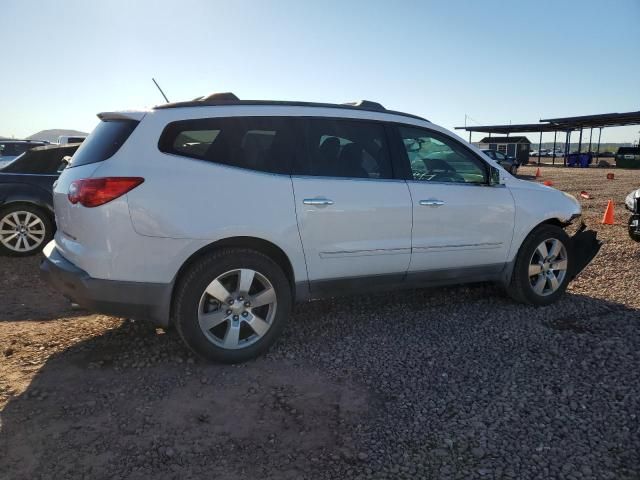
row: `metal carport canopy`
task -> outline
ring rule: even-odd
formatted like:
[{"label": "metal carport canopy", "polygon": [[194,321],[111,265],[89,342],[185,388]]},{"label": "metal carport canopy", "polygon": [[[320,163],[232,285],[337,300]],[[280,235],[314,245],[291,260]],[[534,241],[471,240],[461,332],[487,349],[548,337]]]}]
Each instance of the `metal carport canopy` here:
[{"label": "metal carport canopy", "polygon": [[552,129],[565,130],[570,129],[575,130],[581,128],[599,128],[632,125],[640,124],[640,111],[634,111],[634,112],[601,114],[571,117],[567,117],[547,119],[541,119],[540,122],[547,122],[552,125]]},{"label": "metal carport canopy", "polygon": [[555,125],[539,123],[532,124],[519,124],[501,125],[479,126],[473,126],[455,127],[456,130],[465,130],[469,132],[496,133],[501,134],[519,133],[536,132],[548,132],[563,131],[566,129]]}]

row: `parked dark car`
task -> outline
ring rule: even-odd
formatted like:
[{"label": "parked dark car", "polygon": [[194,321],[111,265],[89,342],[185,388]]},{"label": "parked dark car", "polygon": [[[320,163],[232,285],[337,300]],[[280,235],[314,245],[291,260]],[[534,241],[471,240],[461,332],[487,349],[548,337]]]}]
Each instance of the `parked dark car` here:
[{"label": "parked dark car", "polygon": [[517,171],[519,167],[519,164],[515,158],[507,155],[501,152],[494,150],[486,149],[481,150],[488,156],[496,161],[506,170],[513,175],[516,175]]},{"label": "parked dark car", "polygon": [[619,168],[631,168],[635,169],[640,168],[640,147],[620,147],[617,152],[615,156],[616,160],[616,166]]},{"label": "parked dark car", "polygon": [[62,146],[54,145],[34,148],[27,151],[0,169],[0,254],[11,256],[26,256],[38,253],[53,236],[55,229],[52,196],[52,185],[66,165],[67,158],[73,155],[80,144]]},{"label": "parked dark car", "polygon": [[48,142],[25,140],[0,140],[0,169],[23,153],[33,148],[43,146],[48,144]]}]

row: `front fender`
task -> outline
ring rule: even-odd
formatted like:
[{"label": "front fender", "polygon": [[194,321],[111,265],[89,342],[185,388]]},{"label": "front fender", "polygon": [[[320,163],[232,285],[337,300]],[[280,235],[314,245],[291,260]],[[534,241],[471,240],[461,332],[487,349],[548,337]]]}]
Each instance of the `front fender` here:
[{"label": "front fender", "polygon": [[516,211],[512,245],[507,258],[508,262],[514,260],[522,244],[528,235],[539,225],[549,222],[555,222],[562,225],[568,224],[581,215],[581,208],[579,202],[573,197],[555,189],[530,182],[514,179],[508,185],[514,198]]}]

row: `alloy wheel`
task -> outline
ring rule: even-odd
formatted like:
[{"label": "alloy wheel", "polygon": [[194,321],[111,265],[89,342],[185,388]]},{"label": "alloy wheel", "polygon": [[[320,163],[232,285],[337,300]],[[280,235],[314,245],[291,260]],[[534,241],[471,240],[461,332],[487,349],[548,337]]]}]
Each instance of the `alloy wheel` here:
[{"label": "alloy wheel", "polygon": [[535,293],[541,296],[547,296],[552,294],[557,291],[562,284],[567,274],[568,264],[567,249],[559,239],[551,238],[540,243],[533,253],[529,263],[528,274],[531,287]]},{"label": "alloy wheel", "polygon": [[236,269],[224,273],[212,281],[205,290],[200,299],[198,309],[198,320],[201,331],[209,341],[222,348],[229,349],[241,349],[253,344],[265,335],[271,327],[276,313],[277,305],[275,289],[269,280],[263,275],[253,269]]},{"label": "alloy wheel", "polygon": [[40,247],[46,236],[46,230],[43,220],[37,215],[27,211],[14,211],[5,215],[0,221],[0,243],[10,250],[15,252],[22,253],[33,251]]}]

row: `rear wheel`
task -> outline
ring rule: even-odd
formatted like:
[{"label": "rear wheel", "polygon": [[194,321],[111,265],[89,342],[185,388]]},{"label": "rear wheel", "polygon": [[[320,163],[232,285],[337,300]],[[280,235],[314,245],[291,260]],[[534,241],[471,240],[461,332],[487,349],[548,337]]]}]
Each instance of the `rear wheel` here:
[{"label": "rear wheel", "polygon": [[524,241],[517,256],[511,282],[507,289],[511,297],[520,302],[539,306],[548,305],[556,301],[565,291],[569,281],[570,255],[570,239],[562,228],[552,225],[543,225],[536,228]]},{"label": "rear wheel", "polygon": [[48,214],[43,210],[35,206],[24,204],[14,204],[0,209],[0,254],[17,257],[33,255],[39,252],[53,237],[53,224]]},{"label": "rear wheel", "polygon": [[281,268],[270,258],[256,251],[244,249],[224,249],[209,255],[189,269],[177,286],[174,308],[174,320],[179,333],[187,345],[196,353],[206,359],[226,363],[242,362],[255,357],[266,351],[278,336],[284,327],[291,307],[292,297],[290,284]]}]

